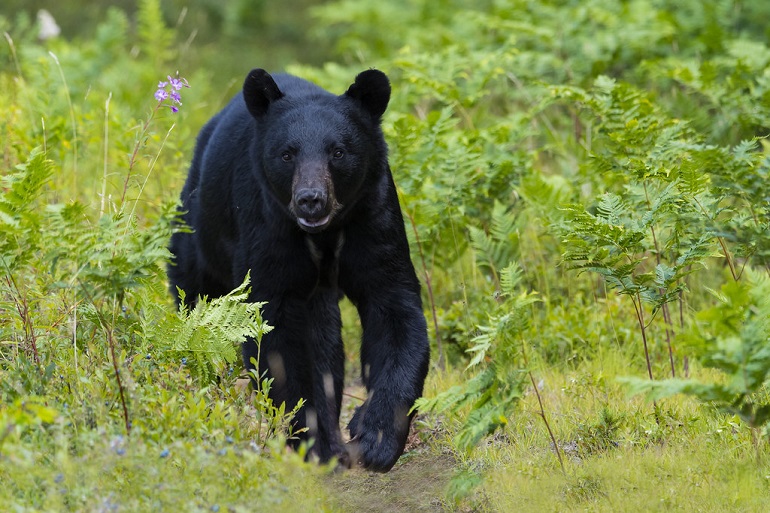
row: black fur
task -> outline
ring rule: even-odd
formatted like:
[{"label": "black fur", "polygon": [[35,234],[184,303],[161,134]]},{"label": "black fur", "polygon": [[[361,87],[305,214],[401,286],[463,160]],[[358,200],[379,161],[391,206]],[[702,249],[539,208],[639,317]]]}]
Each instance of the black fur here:
[{"label": "black fur", "polygon": [[[403,451],[411,419],[409,409],[421,394],[428,367],[429,347],[420,296],[420,286],[411,262],[402,216],[387,159],[387,149],[379,122],[391,96],[387,76],[376,70],[363,71],[343,96],[336,96],[299,78],[253,70],[244,83],[243,95],[238,95],[201,130],[182,198],[183,219],[194,232],[174,234],[170,249],[175,257],[168,269],[172,292],[183,288],[191,305],[199,295],[218,296],[231,291],[251,270],[253,301],[268,301],[262,315],[275,328],[263,340],[259,367],[275,378],[271,396],[291,409],[301,397],[307,402],[295,419],[295,428],[310,427],[308,436],[316,440],[312,450],[323,462],[337,456],[343,463],[359,463],[373,470],[388,471]],[[360,365],[369,396],[350,421],[351,444],[344,447],[338,426],[345,368],[338,301],[344,294],[357,306],[363,328]],[[243,344],[243,358],[248,367],[258,354],[253,340]]]}]

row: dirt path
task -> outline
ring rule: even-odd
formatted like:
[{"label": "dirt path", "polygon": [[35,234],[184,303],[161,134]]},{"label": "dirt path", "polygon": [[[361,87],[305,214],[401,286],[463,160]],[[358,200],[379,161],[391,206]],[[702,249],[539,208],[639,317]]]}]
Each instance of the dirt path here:
[{"label": "dirt path", "polygon": [[[416,423],[412,423],[412,429],[405,453],[390,472],[383,474],[354,469],[334,474],[328,478],[330,486],[339,490],[337,506],[339,511],[355,513],[402,512],[429,513],[443,512],[445,489],[452,475],[455,463],[450,455],[442,455],[421,442],[419,434],[415,432]],[[366,393],[362,386],[354,384],[346,387],[340,424],[343,428],[343,436],[348,435],[345,427],[352,416],[354,407],[360,404]]]},{"label": "dirt path", "polygon": [[452,474],[454,463],[449,456],[436,455],[425,449],[416,449],[405,454],[393,469],[388,473],[380,474],[358,469],[337,473],[328,478],[331,486],[339,491],[337,505],[339,511],[348,512],[392,513],[397,512],[444,512],[444,490]]}]

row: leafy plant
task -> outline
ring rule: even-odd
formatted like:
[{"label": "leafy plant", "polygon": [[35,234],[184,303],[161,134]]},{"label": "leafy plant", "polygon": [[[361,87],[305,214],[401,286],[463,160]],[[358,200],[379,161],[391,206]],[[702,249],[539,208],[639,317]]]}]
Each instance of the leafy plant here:
[{"label": "leafy plant", "polygon": [[524,392],[527,375],[522,336],[528,326],[528,307],[538,300],[535,294],[517,291],[523,274],[516,264],[511,264],[500,272],[501,277],[500,304],[495,314],[490,316],[489,323],[479,327],[480,333],[472,339],[473,346],[467,350],[473,356],[467,368],[480,367],[479,371],[464,384],[456,386],[429,399],[420,399],[416,404],[417,409],[427,412],[445,412],[458,413],[469,408],[467,416],[454,441],[460,449],[468,451],[477,445],[482,438],[507,424],[507,418],[514,410]]},{"label": "leafy plant", "polygon": [[18,399],[11,404],[3,405],[0,409],[0,455],[3,454],[2,448],[4,443],[15,431],[22,430],[31,426],[38,426],[53,423],[59,413],[52,408],[46,406],[40,398],[30,397],[24,400]]},{"label": "leafy plant", "polygon": [[737,415],[756,433],[762,429],[767,430],[770,423],[770,401],[768,401],[767,388],[770,376],[770,278],[758,273],[752,273],[748,280],[727,283],[721,287],[721,293],[714,293],[718,301],[718,305],[699,311],[687,340],[694,348],[705,366],[724,372],[724,380],[706,382],[696,379],[672,379],[656,381],[644,381],[633,378],[623,378],[633,393],[644,393],[652,399],[667,397],[679,393],[693,396],[702,401],[713,404],[727,413]]},{"label": "leafy plant", "polygon": [[[464,510],[602,510],[606,509],[764,511],[769,499],[766,485],[768,420],[766,276],[770,271],[770,172],[767,1],[626,0],[460,2],[453,0],[327,3],[305,11],[308,0],[290,0],[291,24],[283,20],[287,5],[239,1],[223,6],[204,0],[141,1],[133,12],[76,0],[53,12],[65,35],[40,41],[30,1],[9,0],[0,7],[0,298],[0,477],[0,501],[11,510],[160,510],[343,509],[327,495],[354,497],[371,508],[371,490],[382,491],[382,508],[414,509],[457,470],[444,505]],[[301,462],[304,451],[284,451],[292,413],[270,401],[267,375],[250,375],[254,393],[243,393],[238,341],[263,329],[258,306],[243,303],[246,288],[186,311],[174,310],[165,282],[166,246],[195,135],[212,113],[236,93],[247,53],[254,66],[284,69],[342,92],[352,75],[370,66],[385,70],[394,89],[383,124],[415,262],[433,323],[439,360],[466,369],[458,385],[455,372],[431,372],[421,408],[443,414],[422,416],[409,464],[385,477],[349,472],[335,485]],[[649,376],[631,379],[632,388],[662,400],[652,411],[639,399],[626,397],[617,375]],[[562,473],[554,472],[553,450],[581,457],[579,470],[566,458]],[[343,309],[346,342],[359,329],[352,308]],[[177,68],[189,79],[182,110],[178,109]],[[533,429],[531,412],[545,420],[548,434]],[[638,358],[640,337],[649,358]],[[404,489],[410,503],[392,492]],[[333,44],[337,55],[321,55]]]},{"label": "leafy plant", "polygon": [[[734,188],[719,185],[722,176],[749,176],[751,196],[763,188],[757,180],[764,172],[760,163],[763,155],[751,151],[755,144],[747,142],[734,148],[723,148],[705,145],[686,123],[670,118],[646,96],[630,86],[600,77],[592,94],[572,88],[557,88],[558,93],[581,103],[602,120],[602,130],[592,142],[591,158],[585,168],[595,177],[609,178],[616,192],[604,191],[593,208],[587,210],[581,205],[567,206],[563,228],[565,249],[562,257],[572,268],[599,273],[611,287],[632,300],[642,338],[649,377],[653,377],[644,304],[652,305],[652,315],[663,312],[671,375],[676,376],[673,342],[675,327],[669,304],[679,302],[681,312],[686,276],[706,264],[718,246],[734,280],[741,278],[735,256],[728,243],[739,238],[725,235],[749,230],[752,234],[761,221],[750,214],[757,206],[764,211],[762,199],[755,203]],[[741,256],[748,258],[752,255],[741,250]]]},{"label": "leafy plant", "polygon": [[[248,273],[243,283],[226,295],[211,299],[199,297],[191,310],[185,303],[184,291],[180,291],[180,306],[176,316],[165,315],[160,308],[155,307],[153,314],[145,315],[141,320],[143,339],[156,341],[155,349],[164,353],[173,360],[184,360],[192,375],[203,383],[209,383],[220,377],[240,359],[240,345],[248,338],[252,338],[259,344],[263,335],[272,329],[261,319],[260,311],[264,303],[246,302],[249,294],[250,277]],[[153,308],[148,303],[146,308]]]}]

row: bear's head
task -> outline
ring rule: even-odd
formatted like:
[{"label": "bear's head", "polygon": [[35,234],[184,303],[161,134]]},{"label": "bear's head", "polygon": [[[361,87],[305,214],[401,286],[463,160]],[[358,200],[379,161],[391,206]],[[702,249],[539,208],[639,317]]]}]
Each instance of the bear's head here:
[{"label": "bear's head", "polygon": [[336,96],[306,81],[286,75],[272,76],[262,69],[251,70],[244,83],[243,96],[248,110],[256,120],[258,150],[254,158],[260,159],[259,167],[275,196],[302,229],[315,234],[332,225],[361,195],[364,183],[380,169],[387,168],[386,148],[380,125],[381,118],[389,102],[391,88],[386,74],[372,69],[360,73],[344,94]]}]

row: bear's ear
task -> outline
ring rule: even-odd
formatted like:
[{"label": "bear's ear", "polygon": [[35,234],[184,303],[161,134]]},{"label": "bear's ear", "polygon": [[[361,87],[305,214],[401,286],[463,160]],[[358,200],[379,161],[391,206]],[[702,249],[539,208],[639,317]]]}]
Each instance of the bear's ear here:
[{"label": "bear's ear", "polygon": [[253,69],[245,79],[243,87],[243,96],[248,109],[254,117],[259,117],[265,114],[270,103],[282,98],[284,95],[278,87],[272,76],[263,69]]},{"label": "bear's ear", "polygon": [[345,95],[354,99],[360,102],[361,106],[377,120],[381,118],[387,107],[390,97],[391,89],[389,81],[387,77],[382,71],[371,69],[362,72],[356,76],[355,82],[349,87]]}]

